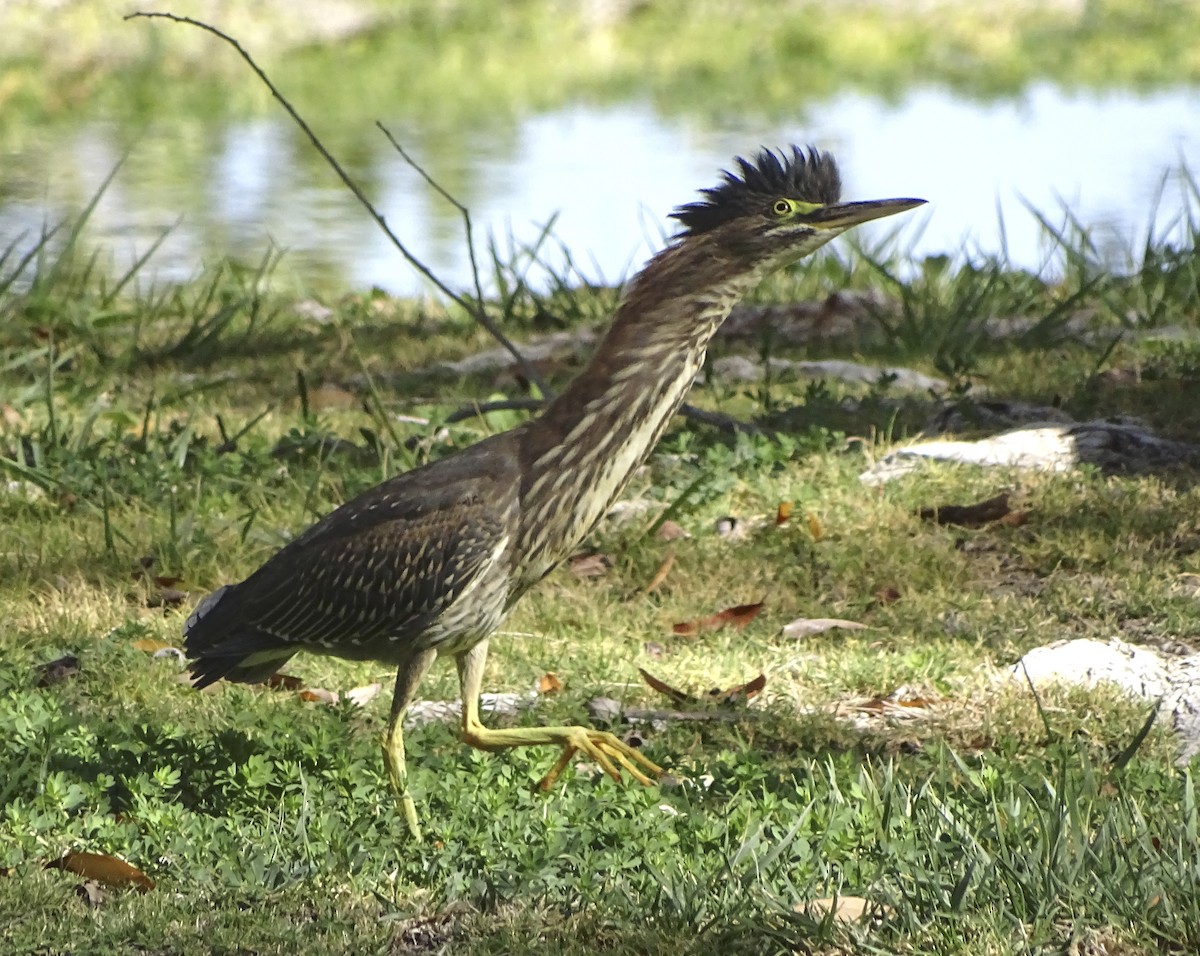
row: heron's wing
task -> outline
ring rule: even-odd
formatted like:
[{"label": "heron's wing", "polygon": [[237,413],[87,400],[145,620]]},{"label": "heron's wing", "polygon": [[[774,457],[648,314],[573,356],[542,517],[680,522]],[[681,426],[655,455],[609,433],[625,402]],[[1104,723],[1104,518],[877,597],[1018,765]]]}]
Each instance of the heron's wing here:
[{"label": "heron's wing", "polygon": [[502,461],[483,475],[449,458],[443,468],[430,467],[399,476],[369,490],[333,512],[271,558],[244,582],[225,589],[200,606],[185,627],[187,655],[199,659],[194,669],[200,678],[260,679],[302,646],[317,646],[350,658],[392,657],[436,621],[493,563],[508,540],[515,507],[516,482]]}]

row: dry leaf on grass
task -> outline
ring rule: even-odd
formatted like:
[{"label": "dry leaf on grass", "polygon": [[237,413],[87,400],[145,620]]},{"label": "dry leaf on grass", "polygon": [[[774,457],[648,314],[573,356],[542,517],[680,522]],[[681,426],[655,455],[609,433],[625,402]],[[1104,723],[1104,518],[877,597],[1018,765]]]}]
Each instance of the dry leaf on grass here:
[{"label": "dry leaf on grass", "polygon": [[639,668],[639,672],[644,680],[652,689],[669,697],[677,704],[683,704],[688,703],[695,704],[699,702],[697,698],[668,684],[652,675],[643,668]]},{"label": "dry leaf on grass", "polygon": [[821,898],[796,903],[793,908],[795,912],[808,913],[817,917],[824,917],[832,911],[834,920],[848,922],[857,922],[865,916],[889,917],[893,912],[891,908],[858,896],[840,896],[835,898]]},{"label": "dry leaf on grass", "polygon": [[538,694],[545,695],[559,693],[563,687],[562,683],[555,672],[547,672],[539,677],[536,683],[536,690]]},{"label": "dry leaf on grass", "polygon": [[815,541],[821,541],[824,536],[824,532],[822,524],[816,515],[810,514],[807,517],[807,522],[810,533]]},{"label": "dry leaf on grass", "polygon": [[[747,682],[724,689],[714,687],[705,694],[705,701],[728,705],[741,703],[752,698],[761,692],[765,686],[765,675],[760,673],[757,677]],[[640,667],[639,672],[647,684],[654,690],[667,696],[678,705],[700,703],[700,698],[672,686],[651,674]]]},{"label": "dry leaf on grass", "polygon": [[780,526],[788,522],[792,514],[793,506],[791,502],[781,502],[777,507],[775,522],[776,526]]},{"label": "dry leaf on grass", "polygon": [[302,690],[304,686],[302,680],[294,676],[277,672],[272,674],[263,682],[264,686],[274,690],[295,691]]},{"label": "dry leaf on grass", "polygon": [[316,702],[331,705],[338,703],[340,698],[338,693],[321,688],[310,688],[306,687],[298,691],[298,697],[302,700],[308,702]]},{"label": "dry leaf on grass", "polygon": [[712,630],[727,626],[742,628],[752,621],[761,611],[765,602],[761,601],[753,604],[737,605],[723,610],[713,615],[674,624],[672,629],[675,634],[682,636],[691,636],[707,630]]},{"label": "dry leaf on grass", "polygon": [[834,706],[834,713],[839,714],[856,713],[860,714],[897,716],[909,718],[919,716],[918,712],[926,710],[938,702],[938,698],[924,694],[917,690],[906,686],[901,686],[885,697],[865,697],[839,701]]},{"label": "dry leaf on grass", "polygon": [[994,497],[968,505],[946,505],[921,509],[918,514],[921,519],[935,522],[944,525],[953,525],[970,528],[977,528],[1003,519],[1010,515],[1009,496],[1005,491]]},{"label": "dry leaf on grass", "polygon": [[814,618],[797,618],[782,627],[782,636],[793,638],[799,638],[811,636],[832,629],[861,630],[868,626],[858,622],[842,619]]},{"label": "dry leaf on grass", "polygon": [[164,588],[159,591],[148,595],[145,601],[145,606],[149,608],[164,607],[178,607],[187,601],[190,596],[189,592],[174,588]]},{"label": "dry leaf on grass", "polygon": [[724,705],[738,704],[751,699],[759,694],[765,687],[766,680],[765,674],[760,673],[757,677],[745,683],[725,689],[713,688],[707,694],[708,699]]},{"label": "dry leaf on grass", "polygon": [[674,521],[668,519],[663,521],[655,533],[655,537],[663,541],[671,541],[690,537],[690,534]]},{"label": "dry leaf on grass", "polygon": [[569,568],[576,577],[583,578],[597,577],[607,574],[613,565],[613,561],[608,555],[597,553],[584,553],[575,555],[569,558]]},{"label": "dry leaf on grass", "polygon": [[64,870],[108,886],[117,887],[132,887],[143,893],[153,889],[155,885],[151,879],[135,867],[120,859],[109,855],[71,851],[59,859],[46,864],[46,868]]},{"label": "dry leaf on grass", "polygon": [[887,586],[878,590],[874,595],[875,602],[882,605],[890,605],[901,599],[901,591],[896,586]]}]

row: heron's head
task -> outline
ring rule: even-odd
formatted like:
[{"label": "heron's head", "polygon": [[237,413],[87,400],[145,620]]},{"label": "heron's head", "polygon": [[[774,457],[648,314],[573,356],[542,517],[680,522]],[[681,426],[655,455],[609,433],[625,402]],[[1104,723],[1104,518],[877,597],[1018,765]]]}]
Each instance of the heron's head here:
[{"label": "heron's head", "polygon": [[740,267],[762,273],[797,260],[857,224],[898,213],[925,203],[922,199],[904,198],[847,202],[840,202],[841,182],[836,162],[829,153],[793,145],[790,153],[763,149],[754,161],[737,158],[738,171],[725,171],[720,185],[702,191],[705,199],[682,206],[671,215],[683,225],[674,242],[680,246],[704,236],[710,249],[725,254]]}]

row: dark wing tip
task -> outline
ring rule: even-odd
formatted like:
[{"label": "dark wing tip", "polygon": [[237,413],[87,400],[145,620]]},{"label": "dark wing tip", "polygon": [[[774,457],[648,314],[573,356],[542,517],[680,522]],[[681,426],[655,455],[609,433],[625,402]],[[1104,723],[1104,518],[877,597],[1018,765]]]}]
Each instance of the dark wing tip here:
[{"label": "dark wing tip", "polygon": [[808,202],[831,204],[840,200],[841,188],[840,172],[832,155],[812,147],[793,146],[788,150],[776,151],[763,147],[753,161],[743,157],[734,159],[739,173],[723,170],[720,185],[700,190],[705,199],[680,206],[670,216],[682,223],[681,235],[698,235],[738,217],[757,210],[766,202],[783,196]]}]

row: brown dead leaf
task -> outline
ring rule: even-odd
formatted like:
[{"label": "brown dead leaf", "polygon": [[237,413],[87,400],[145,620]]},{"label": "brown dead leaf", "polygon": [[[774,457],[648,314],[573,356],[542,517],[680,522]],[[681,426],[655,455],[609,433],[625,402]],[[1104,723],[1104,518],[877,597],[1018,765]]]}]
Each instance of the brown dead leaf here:
[{"label": "brown dead leaf", "polygon": [[692,636],[703,631],[716,629],[726,626],[731,626],[739,629],[745,627],[762,611],[765,601],[755,603],[733,606],[710,616],[674,624],[672,629],[675,634],[682,636]]},{"label": "brown dead leaf", "polygon": [[46,868],[60,869],[108,886],[117,887],[132,887],[143,893],[155,888],[155,883],[141,871],[119,858],[107,855],[70,851],[59,859],[46,864]]},{"label": "brown dead leaf", "polygon": [[547,672],[540,676],[537,681],[536,686],[537,692],[542,695],[555,694],[560,692],[563,688],[562,682],[554,672]]},{"label": "brown dead leaf", "polygon": [[689,533],[673,520],[664,520],[655,533],[655,537],[663,541],[671,541],[680,539],[690,537]]},{"label": "brown dead leaf", "polygon": [[824,536],[824,532],[822,524],[817,516],[811,513],[807,515],[807,522],[810,533],[814,541],[821,541]]},{"label": "brown dead leaf", "polygon": [[993,497],[970,505],[945,505],[919,510],[919,517],[923,520],[930,520],[942,525],[953,525],[971,528],[977,528],[999,520],[1010,514],[1009,497],[1008,492],[1003,492]]},{"label": "brown dead leaf", "polygon": [[598,553],[585,553],[572,556],[569,560],[569,566],[572,573],[578,578],[588,578],[601,576],[607,573],[613,565],[611,557]]},{"label": "brown dead leaf", "polygon": [[149,595],[144,605],[149,608],[164,607],[178,607],[189,599],[189,592],[173,588],[165,588],[157,592]]},{"label": "brown dead leaf", "polygon": [[80,662],[78,658],[72,655],[66,655],[53,661],[39,665],[34,669],[38,675],[36,686],[40,688],[50,687],[78,674],[80,667]]},{"label": "brown dead leaf", "polygon": [[1004,527],[1019,527],[1028,523],[1032,516],[1032,510],[1023,510],[1021,511],[1012,511],[996,520],[994,525]]},{"label": "brown dead leaf", "polygon": [[172,646],[167,643],[160,640],[148,638],[142,638],[132,642],[131,647],[137,650],[152,654]]},{"label": "brown dead leaf", "polygon": [[[308,702],[316,702],[331,705],[338,704],[340,697],[336,691],[331,691],[321,688],[310,688],[306,687],[298,690],[298,697],[302,700]],[[291,680],[298,680],[295,678],[288,678]]]},{"label": "brown dead leaf", "polygon": [[760,673],[757,677],[743,684],[734,686],[723,690],[716,688],[711,689],[707,695],[710,700],[726,705],[738,704],[749,700],[758,695],[765,687],[766,680],[765,674]]},{"label": "brown dead leaf", "polygon": [[840,896],[836,898],[822,898],[796,903],[793,908],[795,912],[806,912],[818,917],[823,917],[832,912],[835,920],[846,922],[857,922],[867,915],[890,916],[893,912],[892,908],[875,903],[865,898],[854,896]]},{"label": "brown dead leaf", "polygon": [[810,618],[797,618],[782,627],[782,635],[791,638],[799,638],[811,636],[832,629],[860,630],[866,629],[867,625],[857,622],[843,619]]},{"label": "brown dead leaf", "polygon": [[668,551],[665,557],[647,585],[643,589],[643,594],[649,594],[656,590],[665,580],[676,560],[674,551]]},{"label": "brown dead leaf", "polygon": [[677,704],[698,703],[698,699],[689,694],[670,685],[652,675],[643,668],[639,668],[639,672],[644,680],[652,689],[669,697]]},{"label": "brown dead leaf", "polygon": [[277,672],[272,674],[263,682],[265,686],[275,690],[294,691],[298,691],[304,688],[302,679],[292,676]]},{"label": "brown dead leaf", "polygon": [[788,522],[792,514],[793,506],[791,502],[781,502],[777,507],[775,522],[776,526],[780,526]]},{"label": "brown dead leaf", "polygon": [[901,599],[901,593],[897,587],[893,586],[887,586],[877,591],[874,596],[876,602],[883,605],[890,605]]}]

